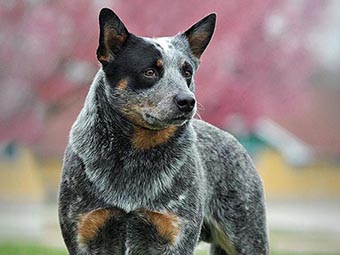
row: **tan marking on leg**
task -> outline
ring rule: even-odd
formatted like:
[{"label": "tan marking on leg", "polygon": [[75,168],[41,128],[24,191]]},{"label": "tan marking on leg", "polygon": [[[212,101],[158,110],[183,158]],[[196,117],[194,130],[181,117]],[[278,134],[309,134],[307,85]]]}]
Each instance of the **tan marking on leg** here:
[{"label": "tan marking on leg", "polygon": [[180,232],[180,228],[179,219],[175,214],[168,213],[164,213],[156,212],[142,209],[138,211],[143,214],[149,222],[155,226],[158,232],[162,237],[166,238],[171,245],[174,245],[176,241],[176,237],[178,236]]},{"label": "tan marking on leg", "polygon": [[137,149],[144,150],[150,149],[158,145],[160,145],[166,143],[174,134],[178,127],[174,126],[170,126],[164,129],[160,130],[153,130],[137,126],[135,126],[135,127],[132,139],[133,144]]},{"label": "tan marking on leg", "polygon": [[102,209],[97,209],[81,215],[78,221],[78,240],[79,244],[85,244],[90,241],[94,239],[101,227],[112,217],[116,217],[123,216],[124,212],[117,209],[104,209],[100,208]]},{"label": "tan marking on leg", "polygon": [[117,88],[120,90],[124,90],[127,86],[128,82],[127,79],[123,79],[119,81],[117,85]]}]

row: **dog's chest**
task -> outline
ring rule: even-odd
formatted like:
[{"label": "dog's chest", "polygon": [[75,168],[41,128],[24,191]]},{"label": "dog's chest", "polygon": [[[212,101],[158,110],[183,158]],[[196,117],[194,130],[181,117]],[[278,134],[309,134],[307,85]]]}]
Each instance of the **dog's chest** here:
[{"label": "dog's chest", "polygon": [[87,178],[93,183],[96,190],[95,194],[109,204],[123,209],[129,211],[144,207],[149,208],[158,207],[157,203],[157,199],[160,196],[166,196],[166,191],[171,190],[174,183],[174,179],[180,168],[180,163],[169,165],[160,165],[156,163],[144,162],[131,162],[132,160],[124,162],[107,164],[98,164],[100,165],[91,164],[87,165],[85,170]]}]

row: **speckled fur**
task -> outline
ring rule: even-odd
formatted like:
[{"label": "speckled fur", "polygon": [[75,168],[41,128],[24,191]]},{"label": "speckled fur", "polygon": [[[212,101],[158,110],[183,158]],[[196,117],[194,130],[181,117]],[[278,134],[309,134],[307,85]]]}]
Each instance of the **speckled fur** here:
[{"label": "speckled fur", "polygon": [[[174,37],[160,38],[142,38],[146,42],[153,45],[160,52],[164,66],[164,75],[154,86],[142,90],[137,94],[125,84],[123,89],[113,87],[104,68],[99,70],[92,84],[83,108],[72,128],[68,145],[65,152],[59,199],[59,218],[63,236],[70,255],[106,254],[111,255],[139,254],[152,255],[164,254],[173,255],[193,255],[195,246],[201,240],[211,243],[211,255],[226,255],[243,254],[252,255],[269,254],[264,200],[262,183],[248,154],[233,136],[201,120],[191,119],[176,124],[176,132],[165,142],[144,150],[135,147],[132,140],[135,125],[122,109],[135,100],[144,113],[151,112],[164,120],[159,123],[152,123],[158,129],[169,124],[168,120],[175,112],[172,97],[177,93],[184,91],[193,95],[194,81],[187,85],[177,69],[184,60],[192,64],[195,72],[198,66],[197,49],[190,45],[186,37],[181,34]],[[79,243],[78,227],[81,216],[101,208],[121,211],[119,218],[106,214],[106,218],[94,233],[88,234],[93,239]],[[164,230],[162,236],[157,225],[146,216],[141,211],[163,213],[174,218],[168,222],[174,230],[167,237]],[[98,59],[114,61],[120,49],[107,56],[98,55]],[[147,107],[143,105],[145,101],[149,102]],[[155,102],[155,106],[150,106],[150,102]],[[141,113],[141,121],[146,121]],[[203,46],[202,52],[210,39]]]}]

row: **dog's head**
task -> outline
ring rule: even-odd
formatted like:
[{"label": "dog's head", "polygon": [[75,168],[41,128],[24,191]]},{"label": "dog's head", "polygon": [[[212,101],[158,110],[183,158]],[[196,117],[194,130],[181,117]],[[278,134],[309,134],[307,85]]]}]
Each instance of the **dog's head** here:
[{"label": "dog's head", "polygon": [[196,103],[194,93],[194,75],[198,67],[200,57],[210,41],[214,31],[216,18],[216,14],[210,14],[195,24],[185,32],[172,37],[150,38],[139,37],[129,32],[125,26],[115,13],[106,8],[101,10],[99,18],[100,31],[99,46],[97,50],[97,58],[101,62],[104,73],[105,92],[111,105],[135,125],[150,129],[163,129],[168,127],[181,125],[192,118],[196,111]]}]

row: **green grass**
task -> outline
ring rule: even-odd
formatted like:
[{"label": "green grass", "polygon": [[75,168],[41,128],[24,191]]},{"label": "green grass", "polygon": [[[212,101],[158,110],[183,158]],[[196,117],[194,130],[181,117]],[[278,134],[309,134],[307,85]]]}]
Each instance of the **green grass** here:
[{"label": "green grass", "polygon": [[[65,249],[55,249],[33,244],[25,244],[11,243],[8,243],[4,244],[0,244],[0,255],[67,255],[67,253]],[[300,255],[303,253],[277,253],[273,252],[270,254],[275,255],[293,255],[300,254]],[[207,253],[202,252],[195,254],[198,255],[207,255]],[[308,253],[308,255],[322,255],[320,254],[312,254]],[[304,255],[307,255],[307,253],[304,253]]]},{"label": "green grass", "polygon": [[63,249],[54,249],[41,246],[33,244],[27,244],[8,243],[4,244],[0,244],[0,255],[67,255],[67,252]]}]

